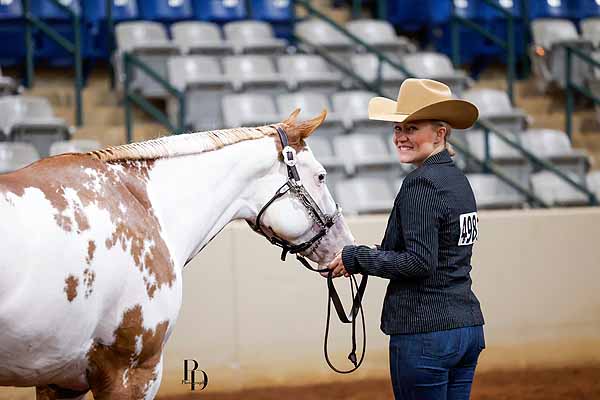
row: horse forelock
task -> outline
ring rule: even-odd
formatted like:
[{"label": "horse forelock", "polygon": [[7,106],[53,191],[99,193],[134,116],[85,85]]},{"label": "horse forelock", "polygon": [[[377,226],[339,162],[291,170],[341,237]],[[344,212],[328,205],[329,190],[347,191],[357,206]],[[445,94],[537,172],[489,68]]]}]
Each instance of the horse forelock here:
[{"label": "horse forelock", "polygon": [[[109,147],[99,150],[86,153],[102,161],[124,161],[151,160],[203,153],[218,150],[224,147],[248,140],[253,140],[276,135],[275,125],[255,127],[244,127],[184,134],[161,137],[141,142]],[[299,151],[305,146],[303,138],[286,124],[277,124],[289,131],[289,143]],[[281,150],[280,143],[277,139],[277,149]]]}]

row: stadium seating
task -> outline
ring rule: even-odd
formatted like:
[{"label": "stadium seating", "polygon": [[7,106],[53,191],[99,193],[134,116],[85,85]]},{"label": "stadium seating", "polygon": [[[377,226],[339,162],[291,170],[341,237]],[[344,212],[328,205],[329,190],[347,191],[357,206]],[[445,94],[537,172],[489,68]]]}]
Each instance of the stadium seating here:
[{"label": "stadium seating", "polygon": [[278,37],[289,39],[291,38],[293,24],[289,23],[295,19],[294,12],[293,0],[251,0],[251,10],[252,18],[265,21],[272,25],[276,35]]},{"label": "stadium seating", "polygon": [[[524,186],[528,185],[529,179],[532,169],[530,164],[519,151],[505,142],[496,135],[489,133],[489,144],[490,158],[498,167],[504,173]],[[477,130],[466,131],[465,136],[469,149],[479,160],[485,160],[485,137],[484,132]],[[475,163],[471,161],[467,162],[469,171],[481,172],[481,168]],[[508,133],[507,137],[514,142],[520,143],[520,136]]]},{"label": "stadium seating", "polygon": [[[537,86],[540,91],[545,92],[550,84],[555,84],[564,89],[565,85],[565,55],[564,44],[573,44],[580,49],[586,51],[591,51],[593,43],[580,37],[575,26],[571,21],[562,19],[539,19],[532,22],[533,43],[530,49],[530,55],[533,66],[533,70],[537,78]],[[592,75],[589,65],[579,60],[574,60],[572,68],[572,81],[580,85]]]},{"label": "stadium seating", "polygon": [[599,201],[600,199],[600,170],[589,172],[586,179],[587,186],[589,190],[593,192],[596,196]]},{"label": "stadium seating", "polygon": [[522,145],[538,157],[549,161],[558,168],[565,172],[569,172],[578,177],[579,181],[583,182],[589,167],[589,160],[586,152],[578,149],[573,149],[569,139],[564,132],[547,129],[531,129],[522,134]]},{"label": "stadium seating", "polygon": [[336,113],[332,112],[328,97],[323,93],[308,91],[301,91],[293,93],[287,93],[277,96],[277,106],[282,120],[288,116],[293,111],[297,108],[301,108],[303,117],[313,117],[321,113],[324,109],[328,111],[327,117],[318,130],[319,136],[334,136],[343,134],[345,129],[342,117]]},{"label": "stadium seating", "polygon": [[284,78],[276,70],[273,62],[270,57],[262,55],[242,55],[238,56],[227,56],[223,58],[224,69],[225,73],[233,83],[235,91],[245,91],[249,90],[255,93],[266,93],[272,95],[276,95],[286,91],[286,84]]},{"label": "stadium seating", "polygon": [[525,201],[525,197],[512,187],[493,174],[468,174],[467,177],[474,193],[478,209],[514,208],[523,206]]},{"label": "stadium seating", "polygon": [[348,22],[345,28],[352,34],[373,47],[393,57],[401,57],[402,54],[416,51],[416,47],[407,38],[396,35],[393,27],[388,21],[369,19],[362,19]]},{"label": "stadium seating", "polygon": [[577,0],[572,2],[571,10],[571,17],[574,19],[579,20],[587,18],[600,17],[600,4],[595,0]]},{"label": "stadium seating", "polygon": [[[495,3],[511,13],[514,17],[513,24],[515,43],[515,52],[517,57],[526,53],[527,49],[525,37],[526,28],[523,23],[522,16],[522,0],[494,0]],[[495,9],[480,0],[477,11],[478,17],[483,23],[490,33],[495,35],[503,40],[507,40],[508,34],[507,17]],[[489,56],[494,56],[502,58],[506,57],[506,52],[495,44],[489,41],[484,41],[482,52]]]},{"label": "stadium seating", "polygon": [[333,138],[333,146],[336,154],[344,154],[343,160],[345,164],[346,171],[348,175],[354,175],[382,177],[387,179],[391,179],[401,175],[401,168],[397,159],[389,151],[387,144],[381,136],[364,133],[354,133],[349,135],[339,136]]},{"label": "stadium seating", "polygon": [[318,133],[312,135],[306,139],[307,144],[315,156],[315,157],[327,171],[327,184],[331,191],[340,180],[345,176],[345,166],[341,157],[334,153],[330,138],[322,136],[319,127]]},{"label": "stadium seating", "polygon": [[0,174],[11,172],[26,166],[38,160],[40,157],[35,148],[30,143],[14,142],[0,142]]},{"label": "stadium seating", "polygon": [[380,87],[386,97],[397,98],[399,87],[406,78],[406,77],[403,73],[385,61],[381,66],[381,76],[378,78],[379,60],[375,54],[353,54],[351,61],[353,71],[367,82],[375,85],[380,84]]},{"label": "stadium seating", "polygon": [[280,116],[277,110],[273,97],[266,94],[248,93],[243,94],[232,94],[224,96],[222,102],[222,112],[225,126],[231,128],[235,127],[260,126],[280,122]]},{"label": "stadium seating", "polygon": [[463,92],[462,98],[473,103],[478,107],[480,118],[490,122],[499,128],[512,132],[517,133],[527,128],[528,122],[528,118],[524,111],[512,106],[506,92],[493,89],[474,89]]},{"label": "stadium seating", "polygon": [[529,18],[533,20],[540,18],[559,18],[568,19],[573,17],[569,4],[569,0],[536,0],[528,2]]},{"label": "stadium seating", "polygon": [[353,130],[361,132],[368,132],[376,134],[383,133],[391,133],[392,130],[390,122],[371,120],[368,117],[368,104],[371,98],[377,95],[367,91],[356,91],[345,91],[333,94],[331,99],[334,112],[343,116],[344,121],[346,125],[346,130]]},{"label": "stadium seating", "polygon": [[[211,130],[220,128],[223,124],[221,112],[221,100],[224,95],[233,91],[232,83],[223,73],[217,59],[211,56],[194,55],[190,56],[179,56],[171,57],[168,61],[169,80],[176,88],[185,93],[186,103],[186,119],[185,124],[197,130]],[[179,102],[173,98],[169,98],[167,106],[171,122],[176,122],[179,114]]]},{"label": "stadium seating", "polygon": [[0,98],[0,131],[8,140],[27,142],[33,144],[41,156],[48,156],[50,147],[53,142],[61,140],[69,139],[70,135],[69,127],[63,119],[55,117],[51,106],[48,100],[42,97],[24,96],[6,96]]},{"label": "stadium seating", "polygon": [[76,139],[78,140],[60,141],[54,142],[50,147],[49,154],[50,156],[62,154],[67,153],[83,153],[100,149],[101,147],[100,143],[96,140],[82,139]]},{"label": "stadium seating", "polygon": [[286,55],[280,56],[277,60],[278,69],[281,75],[285,78],[290,91],[307,89],[322,92],[328,94],[332,94],[338,90],[342,84],[342,78],[339,73],[331,71],[323,58],[317,55],[296,54],[294,55]]},{"label": "stadium seating", "polygon": [[452,9],[452,5],[451,1],[423,0],[403,0],[402,2],[395,0],[387,0],[386,5],[388,20],[394,25],[405,31],[417,31],[424,27],[429,27],[447,23],[451,17]]},{"label": "stadium seating", "polygon": [[[116,26],[116,35],[117,47],[115,65],[118,72],[119,82],[123,82],[124,78],[124,72],[122,62],[122,56],[124,52],[130,52],[136,55],[162,77],[166,80],[168,79],[167,70],[167,60],[170,56],[179,54],[179,50],[177,46],[168,39],[167,33],[163,25],[157,22],[145,21],[138,21],[134,22],[122,22]],[[134,77],[131,84],[132,89],[138,89],[145,97],[165,97],[167,93],[164,88],[142,71],[135,70],[133,75]]]},{"label": "stadium seating", "polygon": [[403,61],[405,68],[414,76],[418,78],[425,78],[434,79],[442,82],[449,86],[453,94],[460,97],[463,91],[467,89],[471,83],[470,78],[461,70],[455,70],[449,58],[444,54],[433,52],[417,52],[404,56]]},{"label": "stadium seating", "polygon": [[191,21],[175,22],[171,27],[171,32],[173,41],[179,48],[182,54],[198,54],[220,56],[232,54],[233,50],[232,44],[225,41],[222,37],[221,30],[218,25],[209,22]]},{"label": "stadium seating", "polygon": [[[107,26],[106,5],[106,0],[86,0],[81,2],[84,22],[93,42],[90,52],[92,57],[96,59],[108,59],[109,57],[111,44]],[[137,3],[135,0],[120,0],[118,1],[111,1],[112,6],[111,15],[114,23],[119,23],[125,21],[130,21],[139,18]]]},{"label": "stadium seating", "polygon": [[144,0],[138,2],[140,17],[145,20],[159,21],[167,24],[183,20],[190,20],[194,18],[194,14],[191,0]]},{"label": "stadium seating", "polygon": [[202,20],[215,22],[220,24],[232,21],[246,19],[248,16],[245,0],[193,0],[195,15],[197,19]]},{"label": "stadium seating", "polygon": [[[326,22],[315,19],[309,19],[304,21],[300,22],[295,25],[295,34],[300,38],[302,42],[306,42],[313,46],[317,46],[327,51],[327,53],[338,61],[347,65],[350,61],[350,57],[353,52],[354,45],[352,41],[345,35]],[[305,47],[303,43],[299,43],[301,48]]]},{"label": "stadium seating", "polygon": [[25,56],[25,47],[22,45],[24,36],[25,28],[23,20],[23,11],[21,1],[17,0],[0,2],[0,41],[3,45],[0,46],[0,65],[5,66],[20,64]]},{"label": "stadium seating", "polygon": [[275,38],[272,27],[268,23],[260,21],[249,21],[236,21],[227,23],[223,27],[225,37],[232,45],[235,53],[260,54],[271,55],[275,53],[284,53],[287,43],[284,39]]},{"label": "stadium seating", "polygon": [[[587,205],[589,200],[588,196],[575,188],[570,184],[556,175],[547,171],[532,174],[531,179],[531,185],[534,193],[549,205],[558,206],[578,206]],[[578,180],[577,175],[569,174],[572,180]]]},{"label": "stadium seating", "polygon": [[394,203],[395,193],[391,188],[388,180],[378,177],[357,177],[338,182],[335,186],[335,191],[336,197],[344,211],[345,214],[386,213],[390,212]]}]

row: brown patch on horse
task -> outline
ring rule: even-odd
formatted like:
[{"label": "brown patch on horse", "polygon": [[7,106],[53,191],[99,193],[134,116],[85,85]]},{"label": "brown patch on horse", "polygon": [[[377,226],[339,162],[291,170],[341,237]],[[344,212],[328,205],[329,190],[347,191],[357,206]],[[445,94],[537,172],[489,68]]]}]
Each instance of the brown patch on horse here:
[{"label": "brown patch on horse", "polygon": [[[144,329],[141,305],[137,305],[125,311],[121,323],[113,332],[114,342],[109,345],[95,342],[87,353],[87,358],[89,362],[88,375],[88,381],[95,399],[143,399],[150,384],[158,378],[154,370],[160,361],[166,334],[169,324],[167,320],[156,325],[155,329]],[[124,376],[127,382],[123,382]],[[141,348],[137,343],[141,343]]]},{"label": "brown patch on horse", "polygon": [[92,294],[93,288],[93,284],[96,275],[95,272],[88,268],[87,267],[84,271],[84,274],[83,281],[85,288],[85,298],[87,298]]},{"label": "brown patch on horse", "polygon": [[[324,109],[318,116],[303,122],[297,123],[296,120],[300,112],[300,108],[296,108],[281,124],[287,134],[289,143],[297,152],[303,151],[306,145],[304,140],[312,134],[324,121],[327,115],[327,111]],[[277,148],[279,152],[282,150],[280,141],[276,139]]]},{"label": "brown patch on horse", "polygon": [[53,400],[74,399],[78,398],[86,394],[88,390],[83,391],[79,391],[68,389],[62,388],[55,385],[45,385],[43,386],[36,386],[36,400]]},{"label": "brown patch on horse", "polygon": [[86,260],[87,264],[90,265],[93,260],[94,255],[96,250],[96,245],[94,241],[92,240],[91,239],[88,243],[88,254]]},{"label": "brown patch on horse", "polygon": [[67,299],[70,303],[71,302],[76,298],[77,294],[77,287],[79,283],[79,279],[72,275],[69,275],[65,280],[65,284],[64,291],[67,295]]},{"label": "brown patch on horse", "polygon": [[[91,228],[91,223],[87,217],[84,208],[92,204],[102,210],[108,211],[113,228],[112,234],[104,241],[108,250],[118,244],[125,252],[130,245],[130,252],[136,266],[140,271],[154,277],[154,283],[150,284],[146,275],[144,282],[148,296],[152,298],[156,290],[166,284],[170,287],[175,279],[174,267],[168,248],[161,235],[160,224],[153,211],[147,194],[146,187],[153,161],[149,160],[138,161],[104,162],[89,154],[69,154],[44,159],[16,172],[0,176],[0,195],[11,193],[19,197],[23,196],[27,188],[39,189],[55,210],[54,218],[58,226],[67,233],[80,234]],[[86,261],[90,264],[93,255],[88,244],[88,257]],[[86,278],[90,285],[93,281],[91,271]],[[125,204],[126,210],[121,209],[120,204]]]}]

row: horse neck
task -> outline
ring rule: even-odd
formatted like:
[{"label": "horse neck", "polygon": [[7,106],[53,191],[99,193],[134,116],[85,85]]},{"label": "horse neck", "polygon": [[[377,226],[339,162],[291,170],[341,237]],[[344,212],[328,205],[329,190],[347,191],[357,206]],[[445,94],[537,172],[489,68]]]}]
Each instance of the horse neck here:
[{"label": "horse neck", "polygon": [[176,265],[183,265],[197,253],[232,220],[256,217],[257,210],[252,201],[254,182],[268,171],[277,160],[277,153],[272,137],[250,140],[227,146],[219,150],[186,156],[161,159],[156,161],[149,175],[148,191],[153,210],[161,225],[163,235],[169,247]]}]

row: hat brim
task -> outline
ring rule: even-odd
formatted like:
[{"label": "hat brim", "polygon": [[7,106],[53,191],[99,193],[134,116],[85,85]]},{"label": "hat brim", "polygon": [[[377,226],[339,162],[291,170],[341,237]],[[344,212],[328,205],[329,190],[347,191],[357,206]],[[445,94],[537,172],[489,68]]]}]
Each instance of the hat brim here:
[{"label": "hat brim", "polygon": [[477,107],[473,104],[464,100],[453,99],[445,100],[431,104],[416,111],[410,114],[403,114],[396,112],[397,106],[397,102],[387,98],[381,97],[376,97],[369,100],[368,111],[368,119],[395,122],[407,122],[421,120],[437,120],[446,122],[452,127],[458,129],[466,129],[472,126],[478,118],[479,114]]}]

